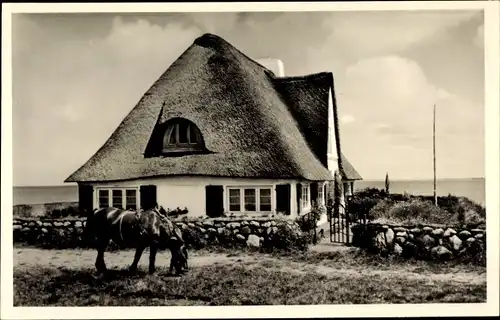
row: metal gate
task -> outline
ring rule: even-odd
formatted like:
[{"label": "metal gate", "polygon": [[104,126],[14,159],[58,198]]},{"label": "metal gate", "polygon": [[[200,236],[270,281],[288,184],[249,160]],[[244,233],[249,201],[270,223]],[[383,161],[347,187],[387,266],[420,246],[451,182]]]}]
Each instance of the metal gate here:
[{"label": "metal gate", "polygon": [[330,210],[329,214],[330,234],[330,241],[334,243],[340,243],[347,244],[351,243],[352,231],[351,233],[350,226],[349,215],[347,214],[347,210],[345,206],[340,205],[341,211],[340,209],[338,213],[334,210]]},{"label": "metal gate", "polygon": [[[348,207],[341,204],[339,204],[339,212],[335,212],[332,208],[328,213],[330,229],[330,241],[334,243],[340,243],[348,245],[353,245],[353,236],[355,236],[352,229],[356,228],[359,230],[364,228],[367,224],[367,219],[366,215],[362,215],[358,213],[353,212],[349,212]],[[353,198],[346,199],[347,203]]]}]

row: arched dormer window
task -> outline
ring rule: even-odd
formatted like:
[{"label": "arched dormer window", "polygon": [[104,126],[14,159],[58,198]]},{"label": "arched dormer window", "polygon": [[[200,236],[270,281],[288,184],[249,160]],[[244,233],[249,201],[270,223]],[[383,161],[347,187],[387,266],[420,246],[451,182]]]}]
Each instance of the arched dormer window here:
[{"label": "arched dormer window", "polygon": [[188,120],[179,118],[171,120],[167,123],[163,140],[163,153],[182,152],[198,152],[204,150],[204,142],[200,131],[195,124]]}]

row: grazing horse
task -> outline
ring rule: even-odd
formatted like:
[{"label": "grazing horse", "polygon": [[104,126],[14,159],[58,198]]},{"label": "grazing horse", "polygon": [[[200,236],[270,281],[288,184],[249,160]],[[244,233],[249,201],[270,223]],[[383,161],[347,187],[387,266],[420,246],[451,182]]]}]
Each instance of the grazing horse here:
[{"label": "grazing horse", "polygon": [[146,247],[150,247],[149,268],[149,274],[155,273],[155,262],[157,250],[169,248],[171,252],[170,273],[175,267],[177,274],[181,274],[183,268],[187,269],[187,252],[180,229],[164,214],[162,208],[156,207],[152,209],[138,212],[110,207],[94,210],[87,220],[87,234],[94,243],[98,252],[95,264],[98,274],[102,275],[107,271],[104,259],[104,254],[111,240],[121,247],[136,247],[134,259],[129,268],[130,272],[135,272],[142,254]]}]

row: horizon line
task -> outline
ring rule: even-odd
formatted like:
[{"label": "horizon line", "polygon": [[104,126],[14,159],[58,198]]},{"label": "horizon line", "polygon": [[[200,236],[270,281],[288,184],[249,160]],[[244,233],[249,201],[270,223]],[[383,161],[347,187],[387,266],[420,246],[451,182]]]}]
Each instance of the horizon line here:
[{"label": "horizon line", "polygon": [[[14,185],[12,186],[16,188],[25,187],[61,187],[75,185],[78,183],[72,182],[67,182],[69,183],[57,184],[41,184],[35,185],[37,184],[29,185]],[[396,178],[392,179],[389,177],[391,182],[392,181],[432,181],[433,179],[432,177],[426,178]],[[449,180],[456,180],[479,179],[485,179],[485,177],[459,177],[455,178],[437,178],[438,181]],[[361,182],[366,181],[370,182],[377,181],[385,181],[385,177],[384,179],[369,178],[371,179],[364,179],[355,181],[357,182]]]}]

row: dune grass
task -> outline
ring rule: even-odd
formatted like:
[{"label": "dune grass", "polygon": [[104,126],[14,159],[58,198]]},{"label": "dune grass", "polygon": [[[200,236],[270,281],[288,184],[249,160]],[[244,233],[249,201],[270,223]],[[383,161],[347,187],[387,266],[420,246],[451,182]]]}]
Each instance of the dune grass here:
[{"label": "dune grass", "polygon": [[341,304],[484,302],[486,298],[485,268],[465,265],[441,265],[424,262],[387,261],[383,262],[356,252],[347,251],[334,253],[313,253],[290,257],[257,254],[249,255],[240,253],[238,260],[224,263],[223,255],[216,259],[221,263],[198,264],[186,274],[179,277],[169,275],[166,269],[160,268],[154,276],[147,275],[144,268],[136,275],[130,275],[125,271],[112,269],[106,279],[98,280],[93,277],[94,270],[88,266],[79,267],[73,266],[60,267],[36,265],[19,268],[14,271],[14,305],[19,306],[128,306],[146,305],[150,306],[173,305],[216,305]]}]

